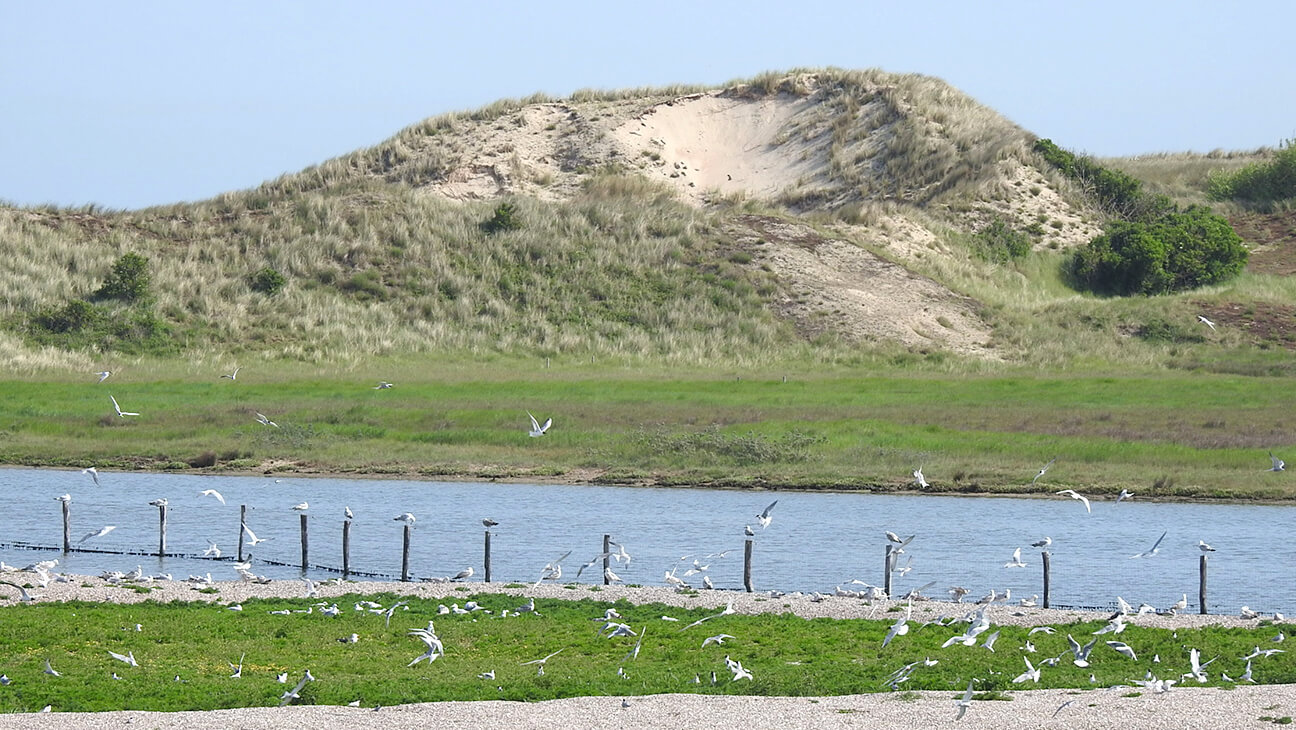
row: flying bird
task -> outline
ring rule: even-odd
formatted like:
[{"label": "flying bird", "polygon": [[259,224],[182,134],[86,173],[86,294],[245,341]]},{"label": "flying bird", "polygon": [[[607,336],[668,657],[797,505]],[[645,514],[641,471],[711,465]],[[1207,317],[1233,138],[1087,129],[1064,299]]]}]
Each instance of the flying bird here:
[{"label": "flying bird", "polygon": [[1119,653],[1133,660],[1137,660],[1134,650],[1125,643],[1118,641],[1106,641],[1105,643],[1110,647]]},{"label": "flying bird", "polygon": [[278,424],[268,419],[264,414],[258,412],[254,414],[256,420],[263,425],[271,426],[276,428],[280,428]]},{"label": "flying bird", "polygon": [[964,715],[972,702],[974,679],[969,682],[967,689],[962,698],[955,701],[958,712],[954,720],[960,720]]},{"label": "flying bird", "polygon": [[223,505],[226,504],[224,497],[215,489],[200,490],[199,496],[209,496],[213,497]]},{"label": "flying bird", "polygon": [[119,405],[113,396],[110,394],[110,399],[118,416],[123,418],[129,416],[138,416],[141,414],[137,412],[130,412],[122,411]]},{"label": "flying bird", "polygon": [[258,538],[245,523],[242,528],[249,538],[251,546],[255,546],[261,542],[267,541],[265,538]]},{"label": "flying bird", "polygon": [[393,387],[392,383],[384,381],[380,381],[378,385],[372,389],[389,389]]},{"label": "flying bird", "polygon": [[1019,546],[1014,552],[1010,561],[1004,564],[1004,568],[1024,568],[1028,566],[1021,560],[1021,549]]},{"label": "flying bird", "polygon": [[1043,477],[1048,470],[1056,461],[1057,457],[1055,457],[1042,467],[1037,474],[1031,481],[1032,486],[1037,482],[1039,478]]},{"label": "flying bird", "polygon": [[1135,495],[1127,490],[1126,489],[1122,489],[1117,498],[1116,503],[1117,504],[1127,499],[1132,499]]},{"label": "flying bird", "polygon": [[1025,672],[1013,679],[1013,683],[1021,683],[1029,680],[1038,683],[1040,678],[1040,669],[1033,666],[1027,657],[1022,657],[1025,663],[1027,668]]},{"label": "flying bird", "polygon": [[1152,557],[1158,554],[1159,550],[1159,546],[1166,535],[1168,531],[1163,532],[1163,533],[1149,550],[1135,555],[1130,556],[1131,559],[1140,558]]},{"label": "flying bird", "polygon": [[907,634],[909,630],[908,621],[911,617],[912,607],[912,601],[907,606],[905,615],[899,618],[890,628],[883,642],[883,649],[887,646],[895,636]]},{"label": "flying bird", "polygon": [[97,473],[97,469],[93,466],[86,468],[81,470],[81,473],[90,475],[92,479],[96,486],[100,486],[100,484]]},{"label": "flying bird", "polygon": [[531,427],[529,432],[529,436],[535,438],[543,436],[552,425],[552,417],[548,418],[542,426],[533,415],[528,411],[527,413],[530,419]]},{"label": "flying bird", "polygon": [[220,378],[227,378],[233,381],[236,380],[238,373],[241,369],[240,367],[236,367],[232,372],[228,374],[224,374],[220,375]]},{"label": "flying bird", "polygon": [[20,602],[29,603],[35,602],[35,599],[40,597],[40,595],[32,595],[21,585],[7,581],[0,581],[0,584],[6,585],[18,589],[20,593]]},{"label": "flying bird", "polygon": [[779,500],[775,500],[764,509],[762,513],[756,515],[758,521],[763,530],[768,527],[772,520],[771,512]]},{"label": "flying bird", "polygon": [[929,487],[929,485],[924,476],[922,470],[921,466],[912,472],[914,478],[914,482],[921,488],[925,489]]},{"label": "flying bird", "polygon": [[1285,463],[1283,460],[1275,457],[1270,450],[1269,454],[1272,464],[1271,468],[1267,470],[1276,472],[1285,470]]},{"label": "flying bird", "polygon": [[537,676],[543,676],[545,663],[550,659],[560,653],[563,649],[558,650],[540,659],[521,663],[520,665],[522,666],[534,664],[538,665],[538,669]]},{"label": "flying bird", "polygon": [[122,655],[118,653],[108,650],[108,653],[115,659],[134,667],[139,667],[137,660],[133,656],[133,650],[126,655]]},{"label": "flying bird", "polygon": [[715,636],[707,637],[702,644],[702,648],[704,648],[710,644],[714,643],[719,645],[723,645],[725,639],[737,638],[727,634],[720,634]]},{"label": "flying bird", "polygon": [[88,540],[104,536],[116,529],[116,526],[109,525],[102,528],[97,531],[87,534],[78,541],[78,544],[84,543]]},{"label": "flying bird", "polygon": [[1197,315],[1197,320],[1204,324],[1206,324],[1210,329],[1215,330],[1216,326],[1214,322],[1202,315]]},{"label": "flying bird", "polygon": [[99,376],[98,382],[101,383],[109,377],[113,372],[106,370],[93,373]]},{"label": "flying bird", "polygon": [[1091,513],[1091,509],[1089,501],[1086,497],[1077,493],[1073,490],[1069,489],[1065,489],[1054,493],[1060,495],[1065,494],[1076,500],[1082,501],[1088,513]]}]

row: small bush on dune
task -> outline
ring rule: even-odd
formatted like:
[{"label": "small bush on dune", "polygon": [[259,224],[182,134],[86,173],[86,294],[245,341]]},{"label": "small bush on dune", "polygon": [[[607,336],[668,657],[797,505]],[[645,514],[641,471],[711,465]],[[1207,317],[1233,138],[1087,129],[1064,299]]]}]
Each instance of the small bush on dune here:
[{"label": "small bush on dune", "polygon": [[128,302],[141,301],[147,297],[150,281],[147,257],[131,252],[120,257],[114,264],[111,272],[99,289],[92,296],[95,300],[116,299]]},{"label": "small bush on dune", "polygon": [[1264,205],[1296,197],[1296,140],[1285,140],[1273,159],[1266,162],[1252,164],[1234,172],[1214,174],[1209,180],[1208,195],[1212,200],[1234,200],[1246,203]]}]

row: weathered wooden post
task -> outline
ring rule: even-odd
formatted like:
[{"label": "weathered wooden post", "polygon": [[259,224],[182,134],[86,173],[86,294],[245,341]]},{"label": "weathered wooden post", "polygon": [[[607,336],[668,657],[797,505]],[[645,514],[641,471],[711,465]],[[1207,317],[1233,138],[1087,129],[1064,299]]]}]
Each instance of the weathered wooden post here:
[{"label": "weathered wooden post", "polygon": [[63,525],[63,552],[66,553],[70,551],[70,500],[62,500],[61,506]]},{"label": "weathered wooden post", "polygon": [[603,547],[602,551],[603,557],[603,583],[605,586],[611,584],[608,575],[610,568],[610,534],[603,534]]},{"label": "weathered wooden post", "polygon": [[1050,608],[1050,564],[1051,554],[1047,551],[1042,551],[1041,555],[1042,559],[1043,573],[1042,604],[1043,608]]},{"label": "weathered wooden post", "polygon": [[409,558],[411,538],[411,525],[405,524],[403,531],[402,565],[401,574],[401,582],[408,582],[409,578]]},{"label": "weathered wooden post", "polygon": [[484,539],[484,581],[489,584],[492,580],[491,565],[491,531],[486,529]]},{"label": "weathered wooden post", "polygon": [[343,521],[342,536],[342,576],[345,580],[349,576],[350,529],[351,527],[351,520],[347,519]]},{"label": "weathered wooden post", "polygon": [[237,558],[238,562],[244,562],[244,537],[246,530],[246,517],[247,505],[244,504],[240,506],[240,519],[239,532],[237,542]]},{"label": "weathered wooden post", "polygon": [[301,569],[304,573],[308,567],[308,521],[307,516],[304,512],[299,515],[300,519],[301,551]]},{"label": "weathered wooden post", "polygon": [[1207,581],[1208,557],[1206,553],[1200,554],[1199,571],[1199,612],[1203,615],[1207,614]]},{"label": "weathered wooden post", "polygon": [[750,538],[745,540],[744,553],[743,584],[747,592],[753,592],[752,575],[752,558],[754,541]]},{"label": "weathered wooden post", "polygon": [[159,513],[159,533],[158,558],[165,557],[166,547],[166,542],[167,506],[164,502],[158,505]]},{"label": "weathered wooden post", "polygon": [[884,557],[884,584],[883,588],[887,598],[891,598],[892,584],[892,575],[894,558],[892,545],[888,543],[886,546],[886,553]]}]

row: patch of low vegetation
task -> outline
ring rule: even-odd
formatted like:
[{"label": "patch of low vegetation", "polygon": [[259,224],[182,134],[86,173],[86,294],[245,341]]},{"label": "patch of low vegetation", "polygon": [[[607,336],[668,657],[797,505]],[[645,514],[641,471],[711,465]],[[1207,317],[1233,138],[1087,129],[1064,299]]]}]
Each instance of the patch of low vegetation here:
[{"label": "patch of low vegetation", "polygon": [[1237,201],[1260,209],[1269,210],[1279,203],[1296,198],[1296,140],[1284,140],[1269,160],[1262,162],[1256,162],[1233,172],[1220,172],[1211,176],[1208,187],[1208,194],[1212,200],[1227,201]]}]

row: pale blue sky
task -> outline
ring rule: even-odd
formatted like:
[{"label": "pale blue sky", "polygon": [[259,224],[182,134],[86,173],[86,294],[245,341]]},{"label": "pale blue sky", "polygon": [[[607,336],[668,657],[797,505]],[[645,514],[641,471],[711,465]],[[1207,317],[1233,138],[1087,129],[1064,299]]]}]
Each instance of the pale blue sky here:
[{"label": "pale blue sky", "polygon": [[376,142],[423,118],[540,91],[562,97],[578,89],[721,82],[794,67],[878,68],[940,77],[1029,130],[1071,148],[1102,156],[1185,150],[1250,149],[1296,136],[1296,2],[1268,2],[1109,2],[817,2],[479,2],[107,2],[10,2],[0,8],[0,199],[21,204],[99,204],[123,209],[200,198],[245,187]]}]

